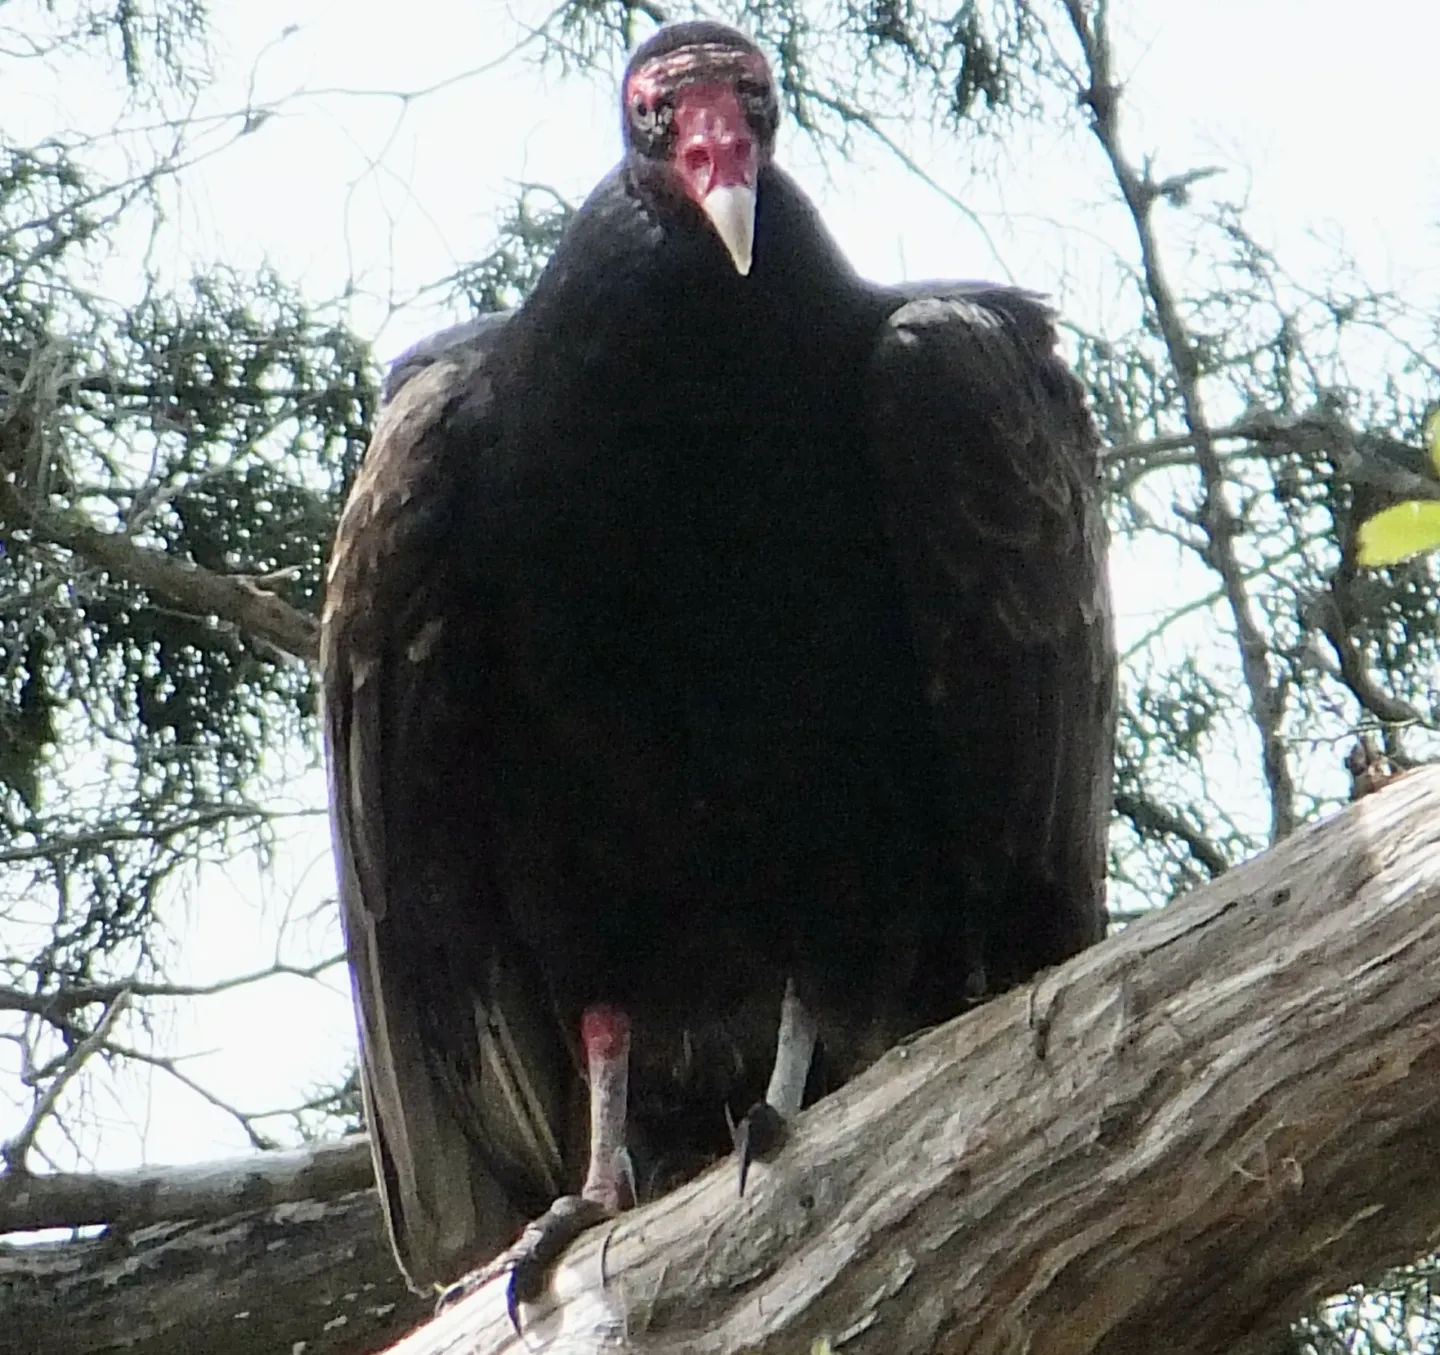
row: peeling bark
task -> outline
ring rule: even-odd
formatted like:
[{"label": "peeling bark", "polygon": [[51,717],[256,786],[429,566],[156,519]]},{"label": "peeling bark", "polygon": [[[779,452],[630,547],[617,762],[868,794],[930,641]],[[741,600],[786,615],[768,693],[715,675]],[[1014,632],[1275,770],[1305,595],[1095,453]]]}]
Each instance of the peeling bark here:
[{"label": "peeling bark", "polygon": [[86,1174],[0,1174],[0,1233],[99,1224],[126,1229],[172,1220],[209,1221],[284,1203],[313,1199],[327,1199],[366,1188],[374,1179],[367,1137],[356,1135],[328,1143],[319,1143],[288,1151],[259,1153],[252,1156],[181,1167],[148,1167],[118,1172]]},{"label": "peeling bark", "polygon": [[427,1316],[434,1304],[410,1293],[396,1271],[373,1189],[325,1202],[305,1200],[202,1224],[173,1223],[76,1242],[0,1247],[0,1352],[4,1355],[91,1355],[123,1351],[127,1355],[364,1355],[380,1349]]}]

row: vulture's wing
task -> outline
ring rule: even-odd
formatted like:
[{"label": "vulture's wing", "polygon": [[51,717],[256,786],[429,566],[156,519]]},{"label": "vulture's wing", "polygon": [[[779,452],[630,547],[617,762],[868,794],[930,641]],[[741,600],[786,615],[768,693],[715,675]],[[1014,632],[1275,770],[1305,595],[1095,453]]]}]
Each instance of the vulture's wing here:
[{"label": "vulture's wing", "polygon": [[480,314],[466,321],[433,334],[411,346],[392,363],[384,384],[384,396],[387,402],[394,400],[403,386],[412,378],[438,362],[445,361],[463,365],[473,358],[483,358],[513,313],[508,310]]},{"label": "vulture's wing", "polygon": [[456,569],[474,544],[457,540],[456,512],[465,461],[478,451],[456,428],[458,408],[486,413],[489,335],[436,352],[408,373],[384,411],[337,530],[322,627],[321,657],[334,841],[360,1033],[362,1081],[379,1185],[397,1254],[416,1286],[445,1282],[502,1248],[528,1214],[542,1208],[563,1187],[561,1137],[572,1064],[522,951],[508,943],[506,912],[490,872],[482,767],[472,765],[482,682],[472,663],[483,622]]},{"label": "vulture's wing", "polygon": [[1103,934],[1103,866],[1111,793],[1114,704],[1114,653],[1097,470],[1097,440],[1077,383],[1053,352],[1055,337],[1049,313],[1029,293],[958,283],[900,304],[887,321],[873,352],[868,377],[869,444],[880,481],[943,768],[945,829],[952,851],[953,887],[979,925],[966,961],[980,950],[987,989],[1004,987],[1068,956]]}]

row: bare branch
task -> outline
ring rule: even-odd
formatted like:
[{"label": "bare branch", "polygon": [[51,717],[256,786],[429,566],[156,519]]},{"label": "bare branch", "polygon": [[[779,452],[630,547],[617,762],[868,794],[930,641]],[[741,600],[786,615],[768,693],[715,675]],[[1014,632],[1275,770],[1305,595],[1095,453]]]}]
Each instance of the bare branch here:
[{"label": "bare branch", "polygon": [[166,1073],[201,1099],[233,1118],[245,1133],[253,1148],[259,1151],[272,1151],[278,1148],[278,1142],[255,1127],[258,1122],[286,1112],[282,1111],[243,1111],[203,1085],[180,1068],[181,1056],[162,1055],[107,1040],[102,1047],[108,1054],[153,1067]]},{"label": "bare branch", "polygon": [[1428,725],[1430,720],[1411,704],[1383,689],[1367,665],[1360,647],[1344,623],[1335,589],[1341,586],[1338,579],[1332,582],[1332,590],[1316,598],[1307,611],[1307,622],[1317,626],[1329,642],[1336,656],[1339,678],[1363,708],[1382,721],[1393,724]]},{"label": "bare branch", "polygon": [[1235,542],[1242,528],[1230,503],[1224,468],[1214,446],[1214,436],[1201,394],[1199,362],[1164,270],[1152,220],[1155,192],[1149,178],[1139,173],[1123,151],[1118,128],[1119,89],[1112,75],[1106,4],[1099,1],[1088,8],[1084,0],[1065,0],[1066,9],[1084,54],[1088,82],[1078,93],[1091,112],[1091,128],[1104,150],[1134,224],[1140,246],[1146,286],[1179,389],[1204,493],[1201,519],[1209,540],[1208,561],[1220,576],[1234,626],[1253,721],[1259,735],[1264,775],[1270,799],[1272,843],[1291,833],[1296,826],[1295,789],[1282,729],[1284,690],[1281,680],[1271,680],[1267,635],[1248,594]]},{"label": "bare branch", "polygon": [[69,1054],[38,1097],[25,1124],[18,1133],[0,1147],[0,1158],[4,1161],[8,1174],[21,1175],[28,1171],[26,1161],[40,1127],[53,1112],[62,1092],[88,1059],[105,1046],[115,1022],[130,1000],[131,992],[122,989],[111,1001],[98,1024]]},{"label": "bare branch", "polygon": [[1196,183],[1224,174],[1226,170],[1219,166],[1209,166],[1182,172],[1153,183],[1152,190],[1155,197],[1163,199],[1172,206],[1183,207],[1189,203],[1189,189]]},{"label": "bare branch", "polygon": [[9,532],[19,531],[61,547],[156,596],[189,615],[214,618],[304,662],[314,662],[318,653],[318,622],[289,605],[276,595],[237,577],[223,575],[141,546],[123,534],[101,531],[73,514],[50,508],[30,508],[11,484],[0,478],[0,524]]},{"label": "bare branch", "polygon": [[1003,253],[997,248],[988,228],[979,214],[958,195],[939,181],[882,126],[875,116],[838,95],[805,85],[798,93],[835,113],[844,123],[858,126],[874,139],[910,174],[968,220],[985,241],[993,260],[1009,281],[1014,279],[1005,263]]},{"label": "bare branch", "polygon": [[311,979],[345,961],[342,953],[303,967],[279,962],[265,969],[206,984],[153,983],[133,980],[112,984],[74,984],[50,992],[28,993],[17,989],[0,987],[0,1011],[21,1011],[52,1021],[68,1016],[78,1009],[89,1005],[112,1002],[123,992],[137,998],[174,998],[208,996],[281,976],[288,976]]},{"label": "bare branch", "polygon": [[1114,798],[1115,811],[1129,819],[1141,836],[1164,836],[1176,838],[1183,842],[1193,857],[1205,867],[1213,879],[1229,869],[1230,862],[1219,846],[1186,821],[1183,816],[1145,796],[1129,792],[1117,792]]},{"label": "bare branch", "polygon": [[182,1167],[144,1167],[130,1171],[87,1174],[27,1174],[0,1179],[0,1233],[101,1224],[127,1229],[180,1220],[208,1221],[300,1200],[328,1200],[372,1185],[373,1176],[368,1139],[363,1135],[353,1135],[328,1143]]},{"label": "bare branch", "polygon": [[[1358,433],[1333,411],[1318,409],[1290,417],[1263,412],[1208,432],[1210,443],[1238,441],[1248,444],[1243,451],[1224,455],[1255,457],[1296,455],[1322,440],[1325,454],[1334,462],[1339,477],[1350,483],[1379,489],[1398,498],[1440,501],[1440,480],[1408,470],[1399,460],[1425,461],[1426,452],[1375,434]],[[1125,489],[1150,472],[1173,467],[1197,465],[1197,435],[1189,431],[1118,444],[1101,453],[1105,464],[1122,466],[1121,485]]]},{"label": "bare branch", "polygon": [[55,858],[112,844],[142,841],[166,842],[175,837],[235,820],[271,819],[306,816],[319,811],[301,810],[278,812],[251,806],[218,806],[198,813],[144,827],[125,827],[111,823],[88,832],[46,838],[30,846],[0,850],[0,865],[10,865]]}]

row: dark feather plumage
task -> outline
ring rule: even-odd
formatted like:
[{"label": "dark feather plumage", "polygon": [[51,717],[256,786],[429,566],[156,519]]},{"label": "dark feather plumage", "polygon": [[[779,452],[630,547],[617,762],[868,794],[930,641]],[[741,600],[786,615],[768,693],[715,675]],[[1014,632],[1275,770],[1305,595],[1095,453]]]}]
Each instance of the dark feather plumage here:
[{"label": "dark feather plumage", "polygon": [[787,979],[818,1020],[822,1048],[810,1094],[848,1076],[897,1039],[1069,955],[1100,936],[1115,680],[1093,430],[1042,305],[1026,292],[971,283],[879,288],[854,276],[795,183],[769,164],[759,173],[753,272],[740,278],[707,223],[633,152],[578,212],[531,298],[513,317],[460,327],[403,359],[335,541],[322,650],[335,837],[359,1017],[366,1103],[387,1212],[402,1264],[415,1282],[445,1281],[496,1251],[585,1170],[586,1104],[578,1021],[591,1003],[613,1003],[631,1016],[630,1131],[643,1194],[727,1150],[724,1107],[745,1108],[763,1092]]}]

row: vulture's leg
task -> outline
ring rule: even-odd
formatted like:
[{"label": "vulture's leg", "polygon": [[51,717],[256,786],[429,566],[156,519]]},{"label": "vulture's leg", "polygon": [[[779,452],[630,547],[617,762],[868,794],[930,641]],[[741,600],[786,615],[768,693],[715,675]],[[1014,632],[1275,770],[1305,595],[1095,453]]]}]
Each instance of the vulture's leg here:
[{"label": "vulture's leg", "polygon": [[597,1006],[586,1009],[582,1021],[582,1040],[587,1062],[590,1104],[590,1159],[582,1194],[558,1198],[547,1212],[527,1227],[515,1249],[507,1294],[507,1308],[518,1334],[520,1302],[535,1301],[543,1291],[551,1268],[567,1248],[583,1231],[636,1203],[633,1168],[625,1145],[630,1037],[629,1022],[624,1013],[613,1007]]},{"label": "vulture's leg", "polygon": [[731,1132],[738,1160],[739,1192],[743,1195],[750,1163],[771,1153],[781,1142],[800,1109],[817,1039],[817,1028],[814,1018],[795,993],[793,982],[787,982],[781,1010],[776,1057],[764,1101],[751,1108],[738,1124],[731,1122]]},{"label": "vulture's leg", "polygon": [[596,1006],[586,1010],[582,1022],[582,1041],[586,1052],[590,1095],[590,1161],[581,1196],[613,1213],[632,1207],[635,1202],[634,1174],[626,1143],[630,1034],[628,1018],[616,1008]]}]

